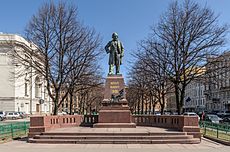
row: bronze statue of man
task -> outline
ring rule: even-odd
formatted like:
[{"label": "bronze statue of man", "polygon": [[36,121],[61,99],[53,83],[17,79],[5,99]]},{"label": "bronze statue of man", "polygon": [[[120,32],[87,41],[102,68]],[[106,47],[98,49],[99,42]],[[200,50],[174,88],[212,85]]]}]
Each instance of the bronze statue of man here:
[{"label": "bronze statue of man", "polygon": [[120,74],[120,66],[122,63],[122,58],[124,55],[124,49],[122,44],[118,39],[118,35],[117,33],[113,33],[112,36],[112,40],[108,42],[108,43],[105,47],[106,52],[109,53],[109,75],[114,74],[114,66],[116,67],[116,72],[115,74]]}]

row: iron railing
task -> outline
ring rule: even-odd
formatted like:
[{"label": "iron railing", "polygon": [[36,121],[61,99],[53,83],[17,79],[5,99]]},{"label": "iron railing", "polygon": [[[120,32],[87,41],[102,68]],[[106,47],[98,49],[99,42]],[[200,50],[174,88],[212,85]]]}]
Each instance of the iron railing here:
[{"label": "iron railing", "polygon": [[10,138],[15,138],[23,136],[27,134],[28,133],[29,125],[30,127],[30,122],[15,122],[17,123],[6,124],[0,125],[0,139],[3,140]]},{"label": "iron railing", "polygon": [[98,115],[84,115],[83,122],[82,121],[81,126],[87,126],[91,127],[94,125],[92,124],[98,123]]},{"label": "iron railing", "polygon": [[200,121],[199,123],[200,127],[202,130],[203,135],[212,137],[224,140],[230,141],[230,124],[226,123],[220,124],[204,121]]}]

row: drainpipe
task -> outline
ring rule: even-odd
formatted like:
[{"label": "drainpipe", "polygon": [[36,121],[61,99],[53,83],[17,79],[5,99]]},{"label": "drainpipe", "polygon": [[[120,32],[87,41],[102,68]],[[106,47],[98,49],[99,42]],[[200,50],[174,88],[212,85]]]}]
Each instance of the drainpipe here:
[{"label": "drainpipe", "polygon": [[[31,57],[30,66],[30,115],[32,115],[32,106],[33,108],[32,103],[32,53],[31,55],[30,59]],[[32,47],[31,50],[29,51],[32,51]]]}]

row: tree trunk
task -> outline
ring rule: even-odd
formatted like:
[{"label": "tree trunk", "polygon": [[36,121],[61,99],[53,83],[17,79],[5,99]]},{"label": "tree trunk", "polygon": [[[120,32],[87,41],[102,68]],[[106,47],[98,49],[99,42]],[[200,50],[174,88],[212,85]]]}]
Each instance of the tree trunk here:
[{"label": "tree trunk", "polygon": [[91,103],[89,109],[89,114],[92,115],[92,110]]},{"label": "tree trunk", "polygon": [[142,91],[141,96],[141,104],[142,102],[141,107],[141,114],[144,114],[144,93]]},{"label": "tree trunk", "polygon": [[145,114],[147,114],[148,110],[148,102],[146,100],[145,105]]},{"label": "tree trunk", "polygon": [[165,105],[165,96],[166,95],[162,94],[162,98],[161,109],[161,115],[165,114],[164,113]]},{"label": "tree trunk", "polygon": [[140,114],[140,97],[138,97],[138,103],[137,107],[138,115]]},{"label": "tree trunk", "polygon": [[185,92],[185,86],[184,84],[181,92],[180,95],[180,109],[182,113],[183,111],[184,100]]},{"label": "tree trunk", "polygon": [[57,115],[58,113],[58,106],[59,98],[59,94],[57,90],[56,92],[56,96],[55,97],[54,104],[53,115]]},{"label": "tree trunk", "polygon": [[152,114],[156,113],[155,112],[155,106],[156,102],[152,99]]},{"label": "tree trunk", "polygon": [[176,100],[176,104],[178,115],[182,114],[181,113],[180,103],[179,94],[179,88],[178,84],[175,83],[174,85],[175,91]]},{"label": "tree trunk", "polygon": [[73,104],[73,92],[71,90],[70,95],[70,115],[73,115],[73,108],[72,110]]},{"label": "tree trunk", "polygon": [[151,112],[151,103],[152,105],[151,96],[150,98],[149,105],[148,109],[149,107],[148,111],[149,111],[148,113],[150,116]]},{"label": "tree trunk", "polygon": [[136,109],[137,111],[137,107],[135,102],[134,106],[134,110],[135,116],[137,114]]},{"label": "tree trunk", "polygon": [[53,115],[57,115],[58,113],[58,107],[57,109],[58,105],[56,99],[54,102],[54,106]]}]

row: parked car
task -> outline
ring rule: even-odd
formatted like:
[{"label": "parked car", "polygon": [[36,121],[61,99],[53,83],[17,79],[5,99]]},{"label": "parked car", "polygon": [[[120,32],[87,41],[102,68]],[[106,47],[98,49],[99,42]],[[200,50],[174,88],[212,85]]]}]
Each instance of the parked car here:
[{"label": "parked car", "polygon": [[161,115],[161,112],[160,111],[156,111],[155,110],[154,115]]},{"label": "parked car", "polygon": [[205,120],[208,121],[212,122],[213,123],[219,123],[223,121],[224,120],[220,118],[216,115],[212,114],[208,114],[205,116]]},{"label": "parked car", "polygon": [[230,124],[230,117],[227,117],[223,118],[223,123],[227,123]]},{"label": "parked car", "polygon": [[178,115],[178,112],[171,112],[171,115]]},{"label": "parked car", "polygon": [[225,117],[229,117],[230,115],[230,111],[221,111],[217,113],[218,117],[224,118]]},{"label": "parked car", "polygon": [[214,110],[213,109],[210,113],[209,111],[208,114],[218,115],[216,114],[220,111]]},{"label": "parked car", "polygon": [[182,115],[187,116],[197,116],[198,117],[198,121],[200,121],[200,117],[194,112],[186,112]]},{"label": "parked car", "polygon": [[0,111],[0,121],[3,121],[6,117],[6,113],[4,111]]},{"label": "parked car", "polygon": [[18,112],[21,118],[26,118],[27,116],[28,115],[24,112]]},{"label": "parked car", "polygon": [[58,112],[58,115],[67,115],[67,112],[63,111],[62,112]]},{"label": "parked car", "polygon": [[6,115],[6,119],[20,119],[21,117],[19,113],[17,112],[8,112]]},{"label": "parked car", "polygon": [[168,112],[164,112],[164,115],[170,115],[172,113]]}]

